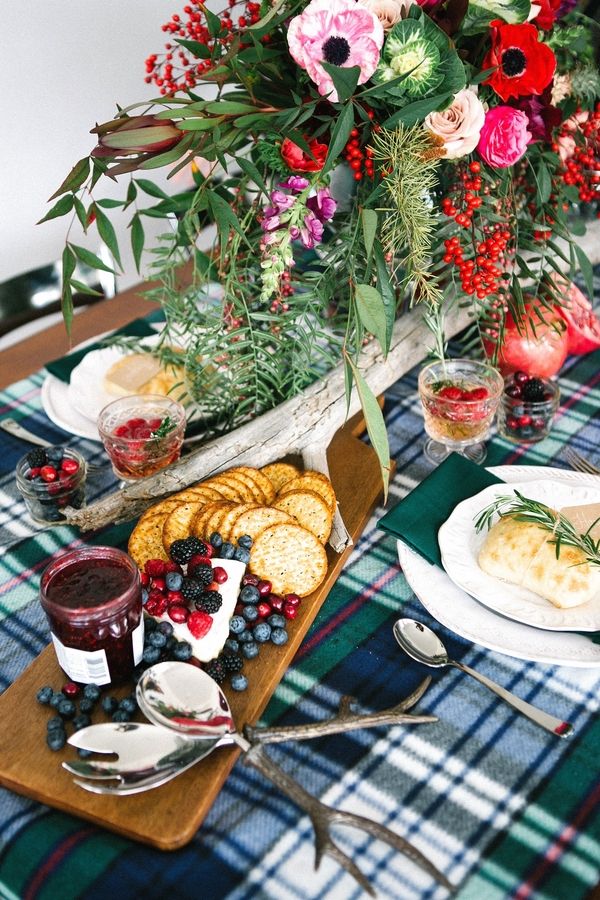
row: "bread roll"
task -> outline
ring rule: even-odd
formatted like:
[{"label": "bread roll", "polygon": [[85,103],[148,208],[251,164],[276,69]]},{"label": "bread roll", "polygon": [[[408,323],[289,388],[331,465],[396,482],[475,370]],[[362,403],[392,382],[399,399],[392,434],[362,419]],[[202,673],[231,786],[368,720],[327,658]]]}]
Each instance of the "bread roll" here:
[{"label": "bread roll", "polygon": [[532,591],[562,609],[572,608],[593,600],[600,594],[600,569],[585,562],[585,554],[578,548],[561,545],[559,558],[556,557],[556,545],[552,542],[552,535],[545,529],[531,523],[517,521],[515,517],[509,515],[500,518],[489,531],[479,554],[478,561],[480,568],[488,574],[507,582],[516,584]]}]

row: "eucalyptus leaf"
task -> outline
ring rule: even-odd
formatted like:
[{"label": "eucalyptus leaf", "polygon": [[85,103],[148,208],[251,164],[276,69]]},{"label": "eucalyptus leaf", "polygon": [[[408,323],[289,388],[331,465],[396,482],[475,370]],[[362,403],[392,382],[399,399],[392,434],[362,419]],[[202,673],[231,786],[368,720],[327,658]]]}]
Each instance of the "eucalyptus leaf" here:
[{"label": "eucalyptus leaf", "polygon": [[94,210],[96,217],[96,225],[101,238],[108,248],[121,270],[123,269],[118,244],[116,233],[114,227],[107,216],[96,203]]},{"label": "eucalyptus leaf", "polygon": [[356,385],[362,408],[369,438],[379,460],[384,490],[384,504],[387,500],[391,464],[388,439],[382,411],[375,396],[358,368],[346,352],[345,358],[348,365],[351,369]]},{"label": "eucalyptus leaf", "polygon": [[82,201],[74,194],[74,206],[76,214],[84,232],[87,231],[88,223],[88,213]]},{"label": "eucalyptus leaf", "polygon": [[76,258],[70,247],[66,245],[62,254],[62,282],[65,283],[70,281],[76,267]]},{"label": "eucalyptus leaf", "polygon": [[61,296],[61,309],[66,331],[69,339],[71,335],[71,331],[73,315],[73,300],[71,287],[69,281],[63,281]]},{"label": "eucalyptus leaf", "polygon": [[365,329],[376,337],[385,354],[386,351],[386,319],[383,300],[379,291],[375,288],[366,284],[355,284],[355,296],[358,314]]},{"label": "eucalyptus leaf", "polygon": [[136,214],[133,218],[131,224],[131,242],[132,250],[137,272],[140,273],[141,259],[145,241],[145,235],[143,226],[139,215]]}]

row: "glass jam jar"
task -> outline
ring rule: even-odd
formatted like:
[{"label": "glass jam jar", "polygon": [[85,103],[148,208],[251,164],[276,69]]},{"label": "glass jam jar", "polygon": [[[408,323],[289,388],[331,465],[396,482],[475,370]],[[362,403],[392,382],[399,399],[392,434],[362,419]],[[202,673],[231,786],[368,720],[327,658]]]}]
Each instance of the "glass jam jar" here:
[{"label": "glass jam jar", "polygon": [[123,682],[129,677],[142,657],[144,631],[140,575],[136,563],[125,553],[115,548],[101,546],[83,548],[63,554],[53,561],[42,574],[40,588],[40,600],[49,622],[52,639],[60,666],[71,680],[80,683],[94,683],[100,685]]}]

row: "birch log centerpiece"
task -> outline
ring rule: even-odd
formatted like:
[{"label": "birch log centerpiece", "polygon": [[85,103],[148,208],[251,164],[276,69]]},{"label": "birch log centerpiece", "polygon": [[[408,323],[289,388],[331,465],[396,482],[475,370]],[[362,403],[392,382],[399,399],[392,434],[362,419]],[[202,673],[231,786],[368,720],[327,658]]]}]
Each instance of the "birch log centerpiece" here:
[{"label": "birch log centerpiece", "polygon": [[[231,432],[209,441],[167,469],[153,476],[128,485],[83,509],[68,508],[65,512],[68,523],[84,530],[98,529],[109,524],[131,520],[160,499],[232,466],[241,464],[259,467],[293,453],[301,454],[305,466],[328,474],[326,452],[331,439],[347,418],[359,410],[361,404],[354,390],[349,407],[346,400],[344,366],[340,364],[325,377],[312,384],[301,393]],[[395,325],[389,353],[384,357],[377,341],[373,340],[364,350],[361,357],[361,372],[375,395],[381,394],[425,356],[432,334],[424,323],[421,309],[415,309],[399,317]],[[335,551],[341,552],[351,541],[338,510],[335,515],[330,543]],[[467,310],[454,309],[447,317],[446,332],[448,336],[458,333],[469,322]]]}]

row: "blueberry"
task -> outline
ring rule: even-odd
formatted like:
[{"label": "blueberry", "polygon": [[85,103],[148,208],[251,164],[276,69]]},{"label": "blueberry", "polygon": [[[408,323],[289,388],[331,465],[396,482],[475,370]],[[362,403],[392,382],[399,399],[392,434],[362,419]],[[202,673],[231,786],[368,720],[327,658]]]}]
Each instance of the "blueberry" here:
[{"label": "blueberry", "polygon": [[267,622],[274,628],[286,628],[286,621],[285,617],[279,614],[273,614],[268,617]]},{"label": "blueberry", "polygon": [[243,547],[239,547],[234,550],[233,558],[238,561],[248,564],[250,561],[250,550]]},{"label": "blueberry", "polygon": [[248,686],[248,681],[247,677],[241,674],[235,674],[231,679],[231,686],[233,690],[238,691],[245,691]]},{"label": "blueberry", "polygon": [[148,664],[151,665],[159,661],[161,656],[161,652],[160,648],[150,645],[144,648],[142,656],[143,661]]},{"label": "blueberry", "polygon": [[272,630],[271,626],[266,622],[262,622],[255,626],[253,633],[254,639],[260,643],[264,643],[270,640]]},{"label": "blueberry", "polygon": [[63,458],[64,454],[64,447],[54,446],[46,448],[46,454],[48,462],[54,465],[61,462]]},{"label": "blueberry", "polygon": [[88,700],[95,702],[99,699],[101,694],[101,690],[99,686],[95,684],[86,684],[83,690],[83,697]]},{"label": "blueberry", "polygon": [[250,630],[247,629],[237,635],[238,641],[243,644],[247,643],[253,640],[253,636]]},{"label": "blueberry", "polygon": [[79,703],[79,712],[83,714],[88,714],[93,711],[95,705],[94,701],[84,697]]},{"label": "blueberry", "polygon": [[251,659],[255,657],[259,654],[259,647],[257,643],[253,640],[243,644],[241,649],[242,653],[247,659]]},{"label": "blueberry", "polygon": [[75,714],[76,710],[75,703],[66,698],[61,701],[57,707],[57,711],[61,717],[68,719],[72,719]]},{"label": "blueberry", "polygon": [[149,596],[149,592],[147,588],[143,587],[141,593],[141,595],[142,605],[146,605]]},{"label": "blueberry", "polygon": [[165,621],[161,621],[158,626],[157,630],[163,634],[168,638],[169,638],[173,635],[174,629],[173,625],[169,622]]},{"label": "blueberry", "polygon": [[144,619],[144,627],[146,636],[149,632],[155,631],[158,626],[157,622],[154,618],[150,616],[146,616]]},{"label": "blueberry", "polygon": [[137,702],[134,696],[129,696],[120,700],[119,704],[119,708],[131,714],[135,713],[137,709]]},{"label": "blueberry", "polygon": [[165,579],[165,583],[168,590],[173,591],[179,591],[183,582],[183,576],[178,572],[168,572]]},{"label": "blueberry", "polygon": [[72,724],[75,731],[82,729],[91,725],[91,719],[89,715],[85,714],[79,714],[73,719]]},{"label": "blueberry", "polygon": [[119,708],[113,712],[111,717],[113,722],[122,723],[131,721],[131,713],[130,713],[123,709]]},{"label": "blueberry", "polygon": [[241,634],[246,628],[246,620],[241,616],[235,615],[230,619],[229,626],[231,633],[237,635]]},{"label": "blueberry", "polygon": [[36,698],[38,702],[44,705],[49,705],[52,698],[54,694],[53,688],[49,686],[44,686],[37,691]]},{"label": "blueberry", "polygon": [[225,643],[224,648],[232,653],[238,653],[240,645],[238,641],[232,638],[228,638]]},{"label": "blueberry", "polygon": [[235,549],[234,545],[229,542],[223,542],[223,543],[220,549],[220,557],[223,559],[234,559]]},{"label": "blueberry", "polygon": [[252,585],[245,585],[240,592],[239,597],[240,601],[245,604],[255,604],[259,602],[261,596],[256,586]]},{"label": "blueberry", "polygon": [[166,646],[167,642],[167,636],[161,631],[158,630],[153,632],[149,635],[148,642],[148,646],[156,648],[162,648]]},{"label": "blueberry", "polygon": [[242,614],[245,620],[249,622],[254,622],[259,617],[259,613],[257,607],[252,605],[247,604],[244,608]]},{"label": "blueberry", "polygon": [[67,699],[65,695],[60,691],[54,693],[50,699],[49,704],[52,708],[57,709],[59,705],[63,700]]},{"label": "blueberry", "polygon": [[213,532],[210,536],[209,540],[211,545],[216,549],[220,548],[222,546],[223,542],[222,536],[217,532]]},{"label": "blueberry", "polygon": [[279,646],[287,643],[288,639],[288,633],[284,628],[280,627],[274,627],[271,633],[271,641],[275,644]]},{"label": "blueberry", "polygon": [[118,707],[118,701],[115,697],[107,695],[108,696],[103,697],[101,702],[102,708],[105,713],[109,715],[113,713]]},{"label": "blueberry", "polygon": [[185,641],[181,641],[176,644],[172,651],[173,658],[177,661],[186,661],[191,658],[192,654],[192,647],[190,643]]},{"label": "blueberry", "polygon": [[249,535],[242,535],[238,540],[238,546],[242,547],[246,549],[250,549],[253,544],[253,538]]},{"label": "blueberry", "polygon": [[59,716],[55,716],[48,720],[47,724],[47,728],[48,732],[55,730],[64,730],[64,722]]},{"label": "blueberry", "polygon": [[47,733],[46,740],[47,746],[54,751],[59,751],[65,746],[66,740],[66,734],[64,730],[55,729]]}]

